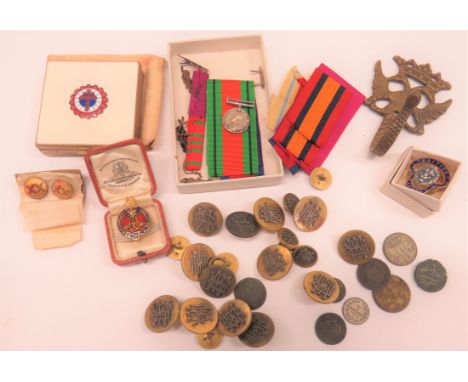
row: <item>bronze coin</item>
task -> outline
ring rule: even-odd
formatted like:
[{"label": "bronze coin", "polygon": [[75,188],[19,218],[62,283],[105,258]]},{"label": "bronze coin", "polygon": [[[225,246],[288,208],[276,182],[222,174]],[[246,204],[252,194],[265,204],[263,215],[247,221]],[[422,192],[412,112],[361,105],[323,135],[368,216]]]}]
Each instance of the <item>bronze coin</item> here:
[{"label": "bronze coin", "polygon": [[373,291],[373,296],[374,300],[379,307],[386,312],[395,313],[399,312],[405,309],[408,305],[410,301],[411,296],[411,292],[407,284],[404,280],[397,276],[391,275],[389,282],[383,287]]},{"label": "bronze coin", "polygon": [[206,333],[197,334],[197,340],[200,346],[205,349],[209,349],[207,350],[218,348],[221,343],[224,336],[217,328],[214,329]]},{"label": "bronze coin", "polygon": [[250,277],[242,280],[237,284],[234,290],[234,295],[236,299],[240,299],[247,303],[252,310],[256,309],[262,306],[265,301],[267,296],[267,292],[265,287],[263,283],[259,280],[255,278]]},{"label": "bronze coin", "polygon": [[311,247],[306,245],[302,245],[294,249],[292,256],[295,264],[301,267],[306,268],[311,267],[316,264],[318,259],[318,255],[316,251]]},{"label": "bronze coin", "polygon": [[180,308],[180,319],[183,326],[188,330],[194,333],[199,334],[207,333],[213,330],[216,326],[218,322],[218,314],[216,309],[211,302],[202,298],[192,298],[185,301]]},{"label": "bronze coin", "polygon": [[390,278],[390,270],[388,266],[382,261],[378,259],[372,258],[365,263],[358,265],[357,270],[357,277],[362,286],[370,290],[373,290],[384,287],[388,282]]},{"label": "bronze coin", "polygon": [[318,167],[313,170],[312,171],[310,175],[310,184],[316,189],[321,190],[325,190],[329,188],[332,182],[332,176],[330,172],[326,169],[322,167]]},{"label": "bronze coin", "polygon": [[199,280],[200,286],[203,291],[210,297],[219,298],[225,297],[232,293],[235,287],[236,283],[236,279],[234,273],[229,269],[223,266],[215,265],[210,265],[201,272]]},{"label": "bronze coin", "polygon": [[183,236],[174,236],[170,238],[170,239],[172,247],[171,252],[167,255],[172,259],[177,260],[181,260],[184,252],[190,245],[190,243],[188,239]]},{"label": "bronze coin", "polygon": [[23,187],[25,194],[31,198],[36,199],[41,199],[45,197],[48,192],[48,186],[47,184],[42,178],[38,177],[29,177],[24,183]]},{"label": "bronze coin", "polygon": [[239,211],[229,214],[226,219],[225,224],[228,231],[232,234],[238,237],[245,238],[249,238],[254,236],[260,231],[260,226],[257,222],[254,215],[248,212]]},{"label": "bronze coin", "polygon": [[217,207],[211,203],[203,202],[204,203],[199,203],[192,207],[189,213],[188,217],[188,221],[191,228],[194,232],[201,236],[206,236],[204,237],[212,236],[219,232],[222,227],[223,221],[223,217],[221,213]]},{"label": "bronze coin", "polygon": [[209,264],[210,259],[214,257],[215,255],[212,249],[208,246],[204,244],[200,243],[196,243],[187,247],[183,254],[181,263],[184,274],[189,278],[194,281],[198,281],[201,273]]},{"label": "bronze coin", "polygon": [[375,243],[371,236],[367,233],[361,230],[351,230],[342,235],[338,243],[338,251],[341,257],[348,263],[357,265],[366,263],[371,258],[372,258],[375,252]]},{"label": "bronze coin", "polygon": [[320,228],[324,223],[327,217],[327,209],[326,205],[322,199],[318,197],[312,196],[308,196],[301,198],[294,210],[294,220],[298,228],[303,231],[309,232],[314,231]]},{"label": "bronze coin", "polygon": [[335,279],[338,284],[339,288],[339,294],[337,298],[334,302],[335,303],[341,302],[346,295],[346,288],[344,284],[340,279],[336,278]]},{"label": "bronze coin", "polygon": [[251,323],[252,319],[252,313],[248,304],[241,300],[235,299],[224,303],[218,312],[218,328],[224,335],[232,337],[238,336],[247,330]]},{"label": "bronze coin", "polygon": [[277,280],[287,275],[290,270],[292,266],[292,256],[290,251],[286,248],[280,245],[273,245],[264,249],[260,254],[257,260],[257,268],[259,272],[265,279],[270,280]]},{"label": "bronze coin", "polygon": [[236,273],[239,267],[239,264],[237,259],[236,256],[231,253],[227,252],[223,252],[214,257],[211,261],[210,265],[219,265],[224,266],[231,270],[234,273]]},{"label": "bronze coin", "polygon": [[256,348],[261,347],[265,345],[270,342],[274,335],[275,331],[275,327],[273,322],[271,318],[267,315],[263,313],[259,312],[252,312],[252,320],[250,325],[246,331],[239,336],[240,341],[247,346]]},{"label": "bronze coin", "polygon": [[291,215],[293,215],[295,207],[299,201],[299,198],[295,195],[291,193],[288,193],[284,195],[283,200],[283,207],[286,212]]},{"label": "bronze coin", "polygon": [[338,315],[334,313],[325,313],[320,316],[317,320],[315,324],[315,330],[316,334],[320,341],[326,344],[331,345],[335,345],[341,342],[345,337],[347,332],[345,321]]},{"label": "bronze coin", "polygon": [[294,232],[289,229],[285,227],[282,227],[284,228],[281,228],[277,231],[277,235],[279,240],[279,244],[289,249],[293,249],[297,247],[299,244],[299,240],[297,236]]},{"label": "bronze coin", "polygon": [[438,261],[433,259],[429,259],[422,262],[418,264],[415,270],[414,276],[416,282],[419,287],[428,292],[436,292],[442,289],[445,285],[447,281],[447,272],[444,266]]},{"label": "bronze coin", "polygon": [[53,181],[51,188],[53,193],[53,194],[59,198],[63,200],[69,199],[73,197],[74,191],[73,187],[70,181],[60,178]]},{"label": "bronze coin", "polygon": [[306,293],[311,299],[317,302],[326,304],[327,303],[333,303],[338,297],[340,293],[339,285],[335,278],[328,274],[324,272],[320,271],[312,271],[305,275],[303,286]]},{"label": "bronze coin", "polygon": [[257,222],[260,226],[268,231],[275,232],[279,230],[284,224],[285,218],[284,213],[280,205],[274,200],[266,197],[262,197],[255,202],[254,209],[254,215]]},{"label": "bronze coin", "polygon": [[153,300],[147,308],[145,314],[145,322],[148,329],[154,332],[163,332],[171,328],[176,322],[179,316],[179,309],[180,311],[179,303],[175,297],[168,295],[163,295]]}]

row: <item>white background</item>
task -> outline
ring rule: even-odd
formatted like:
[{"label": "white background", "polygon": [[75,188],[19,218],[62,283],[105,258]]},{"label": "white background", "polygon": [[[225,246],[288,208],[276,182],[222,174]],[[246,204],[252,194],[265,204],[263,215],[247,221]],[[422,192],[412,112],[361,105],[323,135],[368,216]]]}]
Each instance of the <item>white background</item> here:
[{"label": "white background", "polygon": [[[187,213],[193,204],[204,201],[217,204],[225,216],[236,210],[252,210],[256,199],[265,195],[280,201],[285,192],[295,192],[298,196],[319,195],[328,204],[328,219],[320,231],[299,234],[301,243],[312,245],[320,253],[316,267],[342,279],[347,287],[347,296],[363,297],[370,305],[371,317],[362,327],[349,325],[346,339],[334,348],[323,344],[316,338],[313,328],[316,318],[323,312],[340,312],[342,304],[320,305],[308,300],[301,283],[307,271],[295,266],[282,281],[264,281],[268,291],[267,301],[259,310],[271,316],[277,328],[275,336],[265,349],[351,349],[467,349],[466,229],[466,90],[467,46],[465,32],[263,32],[270,92],[277,92],[289,67],[296,64],[306,78],[322,61],[366,95],[370,95],[374,61],[382,58],[384,73],[391,74],[397,69],[391,58],[396,54],[424,63],[428,62],[452,84],[452,90],[438,99],[452,98],[454,102],[446,114],[428,126],[422,138],[404,131],[384,158],[371,158],[368,147],[381,118],[364,107],[359,110],[325,163],[334,178],[332,188],[323,192],[312,190],[305,174],[286,175],[281,185],[275,187],[186,195],[178,194],[175,186],[172,139],[173,125],[170,113],[169,88],[165,88],[160,140],[157,150],[149,154],[158,185],[157,196],[163,204],[171,235],[180,234],[209,245],[217,252],[230,251],[237,255],[240,262],[238,277],[259,276],[256,269],[256,257],[265,246],[276,243],[276,236],[264,231],[252,239],[236,239],[224,229],[215,237],[203,239],[191,232],[187,223]],[[0,195],[3,224],[0,257],[0,349],[199,349],[194,336],[181,327],[159,334],[148,332],[142,318],[148,302],[160,294],[171,294],[181,300],[203,294],[198,285],[183,276],[179,262],[162,257],[146,264],[124,267],[114,266],[109,256],[103,218],[106,209],[101,206],[89,181],[82,158],[47,158],[34,147],[35,134],[47,53],[150,53],[166,57],[168,41],[244,34],[248,32],[0,32],[0,44],[4,58],[0,63],[2,113],[0,119],[5,143],[0,155],[3,184]],[[430,294],[418,289],[412,277],[415,264],[405,267],[390,266],[392,271],[406,280],[412,291],[412,301],[406,311],[396,314],[384,313],[374,303],[370,292],[358,285],[354,267],[342,261],[335,249],[339,236],[348,229],[364,229],[372,235],[377,245],[376,258],[384,259],[381,249],[384,238],[394,231],[406,232],[416,240],[419,252],[416,262],[435,257],[447,267],[449,282],[440,293]],[[87,176],[86,220],[82,242],[70,248],[45,251],[33,251],[29,232],[23,231],[13,173],[77,167]],[[465,164],[441,212],[428,218],[420,218],[380,193],[379,188],[400,155],[410,145],[461,160]],[[237,339],[225,338],[221,349],[247,350]],[[294,228],[293,220],[288,216],[286,226]],[[218,307],[227,299],[212,300]]]}]

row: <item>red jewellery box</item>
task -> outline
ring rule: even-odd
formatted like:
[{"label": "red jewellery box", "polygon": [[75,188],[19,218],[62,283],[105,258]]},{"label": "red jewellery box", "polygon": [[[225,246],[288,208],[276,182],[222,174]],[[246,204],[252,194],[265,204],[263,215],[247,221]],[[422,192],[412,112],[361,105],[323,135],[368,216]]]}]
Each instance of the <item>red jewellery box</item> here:
[{"label": "red jewellery box", "polygon": [[105,222],[109,246],[112,259],[116,264],[121,265],[142,261],[158,255],[166,254],[172,249],[162,206],[158,200],[151,198],[156,191],[156,182],[142,141],[138,139],[131,139],[101,147],[88,151],[85,155],[85,162],[100,202],[109,209],[105,216]]}]

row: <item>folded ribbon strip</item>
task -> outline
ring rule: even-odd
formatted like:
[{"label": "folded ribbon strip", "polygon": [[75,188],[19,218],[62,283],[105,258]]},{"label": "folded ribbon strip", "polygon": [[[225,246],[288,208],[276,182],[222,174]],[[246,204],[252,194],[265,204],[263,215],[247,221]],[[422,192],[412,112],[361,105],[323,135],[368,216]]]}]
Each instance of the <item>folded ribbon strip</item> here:
[{"label": "folded ribbon strip", "polygon": [[187,122],[187,152],[184,164],[184,169],[187,171],[200,171],[202,164],[205,130],[206,100],[206,87],[208,78],[208,74],[206,71],[199,69],[195,69],[193,73],[191,95],[189,109],[189,118]]},{"label": "folded ribbon strip", "polygon": [[330,69],[322,64],[314,72],[308,81],[299,91],[293,104],[279,125],[274,135],[270,140],[283,162],[293,174],[301,168],[308,173],[322,164],[357,110],[364,100],[364,96]]},{"label": "folded ribbon strip", "polygon": [[279,93],[278,96],[272,95],[269,108],[266,125],[267,129],[275,130],[283,118],[294,102],[297,95],[302,86],[305,85],[306,81],[302,75],[301,75],[296,66],[293,66],[288,72],[287,76],[284,80]]},{"label": "folded ribbon strip", "polygon": [[223,115],[230,109],[237,107],[227,103],[227,98],[255,102],[255,90],[253,81],[225,80],[207,80],[207,103],[206,124],[207,154],[208,176],[213,177],[236,177],[254,175],[259,175],[263,173],[257,112],[256,108],[243,108],[250,116],[250,124],[247,130],[239,134],[231,133],[223,127]]}]

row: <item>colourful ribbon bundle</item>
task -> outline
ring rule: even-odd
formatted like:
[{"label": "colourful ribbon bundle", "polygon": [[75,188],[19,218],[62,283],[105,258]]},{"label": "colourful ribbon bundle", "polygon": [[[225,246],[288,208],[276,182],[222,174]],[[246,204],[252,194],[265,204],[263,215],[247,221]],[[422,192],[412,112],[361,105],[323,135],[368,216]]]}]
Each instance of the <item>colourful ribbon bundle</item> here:
[{"label": "colourful ribbon bundle", "polygon": [[301,88],[298,92],[294,102],[278,126],[274,135],[270,140],[276,151],[290,171],[294,174],[301,168],[308,173],[322,164],[346,127],[349,122],[365,99],[363,95],[322,63],[314,72],[306,83],[300,82]]},{"label": "colourful ribbon bundle", "polygon": [[206,87],[208,78],[208,74],[205,70],[197,69],[193,71],[191,95],[189,109],[189,118],[187,124],[187,152],[184,164],[185,171],[200,171],[202,164],[205,130],[206,100]]},{"label": "colourful ribbon bundle", "polygon": [[255,107],[243,109],[248,113],[250,120],[249,128],[242,133],[232,133],[223,127],[223,116],[230,109],[237,107],[227,103],[227,98],[246,101],[255,102],[255,91],[253,81],[225,80],[207,80],[206,101],[207,108],[206,117],[206,154],[209,177],[239,177],[263,174],[263,168],[257,111]]},{"label": "colourful ribbon bundle", "polygon": [[294,65],[289,71],[283,82],[282,86],[278,95],[272,95],[267,118],[266,127],[271,130],[275,130],[283,118],[294,102],[295,98],[301,87],[305,85],[306,81]]}]

